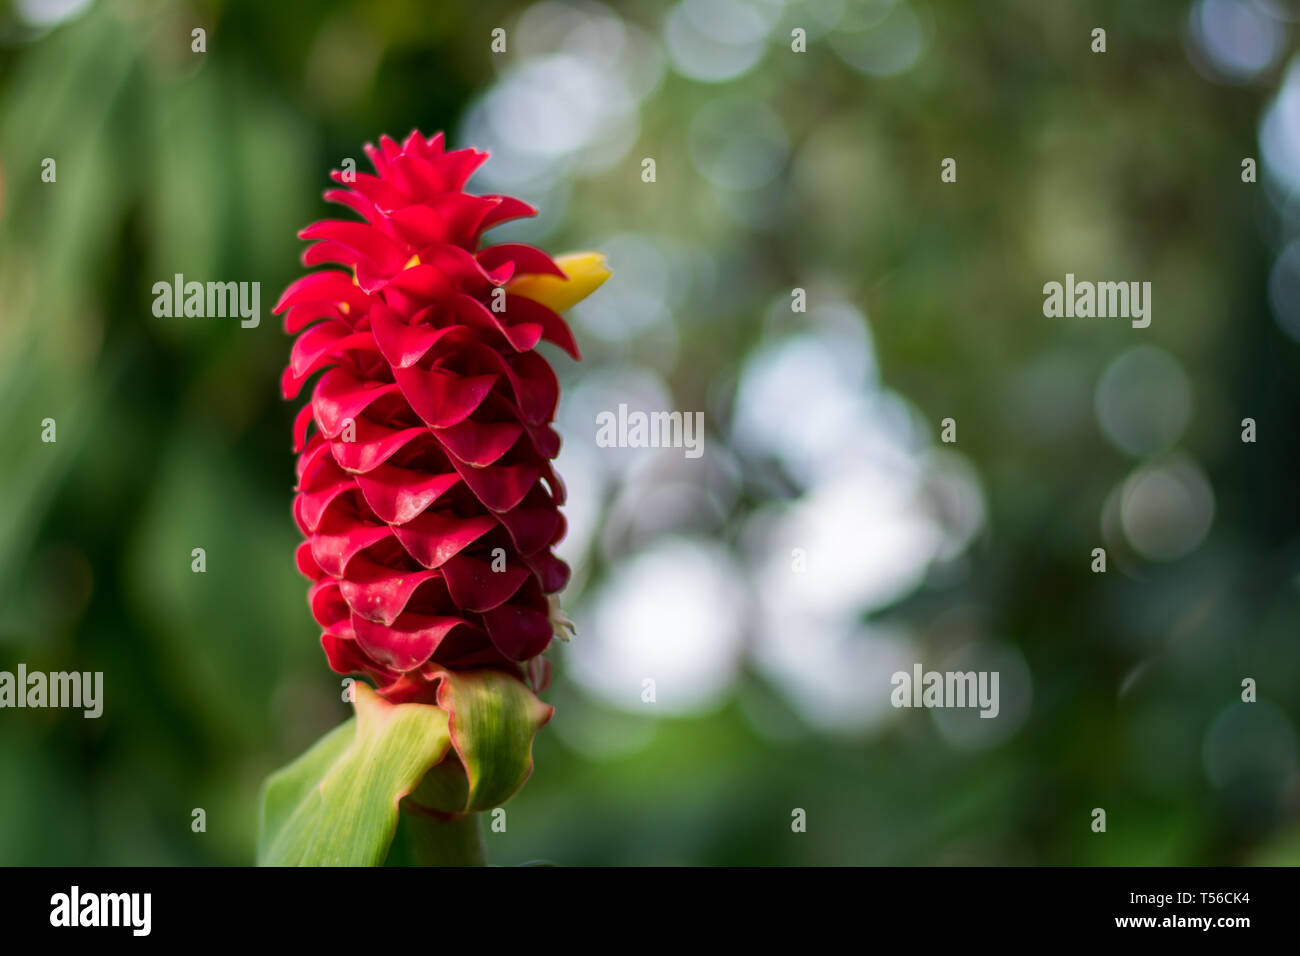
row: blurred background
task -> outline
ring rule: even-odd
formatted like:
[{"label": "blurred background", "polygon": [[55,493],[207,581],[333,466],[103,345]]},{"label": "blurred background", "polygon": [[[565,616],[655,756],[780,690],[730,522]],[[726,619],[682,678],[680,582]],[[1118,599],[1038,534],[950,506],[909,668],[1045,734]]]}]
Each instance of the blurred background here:
[{"label": "blurred background", "polygon": [[[301,268],[296,230],[325,214],[326,174],[380,135],[446,129],[451,144],[493,151],[471,190],[518,194],[542,214],[489,236],[607,253],[615,277],[571,316],[585,361],[548,351],[565,385],[559,416],[573,582],[563,598],[579,636],[553,649],[555,718],[536,740],[536,771],[487,845],[498,864],[1227,864],[1300,863],[1300,518],[1295,420],[1300,399],[1300,3],[1290,0],[1041,3],[1037,0],[794,0],[206,2],[10,0],[0,17],[0,669],[104,671],[104,717],[57,710],[0,710],[0,864],[249,864],[260,781],[348,716],[293,563],[291,419],[277,383],[291,344],[268,309]],[[889,676],[913,666],[999,670],[1002,714],[892,708]],[[1065,276],[1153,282],[1153,324],[1043,317],[1042,285]],[[705,412],[705,453],[596,447],[595,415],[618,407]],[[179,272],[188,279],[261,282],[262,320],[154,317],[151,286]],[[957,159],[957,182],[939,181],[943,158]],[[57,443],[41,443],[42,419],[57,420]],[[1107,573],[1091,573],[1095,547],[1107,549]],[[1241,181],[1245,157],[1258,161],[1258,183]],[[207,573],[190,571],[194,547],[206,549]],[[1107,52],[1091,52],[1093,28],[1107,30]],[[940,420],[951,417],[958,441],[940,442]]]}]

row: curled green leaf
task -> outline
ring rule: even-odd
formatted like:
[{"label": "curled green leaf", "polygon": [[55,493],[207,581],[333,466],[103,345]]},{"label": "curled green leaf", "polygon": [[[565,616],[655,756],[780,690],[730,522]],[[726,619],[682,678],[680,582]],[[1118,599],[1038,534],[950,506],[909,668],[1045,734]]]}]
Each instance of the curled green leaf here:
[{"label": "curled green leaf", "polygon": [[280,866],[377,866],[385,860],[397,826],[400,801],[413,790],[430,769],[443,760],[451,745],[447,711],[431,705],[416,703],[390,704],[364,684],[358,682],[355,687],[355,717],[325,736],[305,754],[270,777],[264,787],[258,846],[258,864]]},{"label": "curled green leaf", "polygon": [[421,805],[444,812],[484,811],[501,805],[517,792],[532,772],[532,742],[537,731],[550,720],[554,709],[537,698],[518,678],[501,671],[487,669],[470,671],[440,671],[436,703],[449,714],[451,743],[458,761],[449,759],[433,768],[410,798]]}]

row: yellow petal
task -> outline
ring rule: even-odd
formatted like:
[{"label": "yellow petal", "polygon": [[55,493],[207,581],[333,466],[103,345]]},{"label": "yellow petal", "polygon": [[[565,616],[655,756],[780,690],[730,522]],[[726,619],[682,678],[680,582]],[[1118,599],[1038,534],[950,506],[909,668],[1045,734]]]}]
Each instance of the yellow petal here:
[{"label": "yellow petal", "polygon": [[558,256],[554,260],[565,274],[566,279],[548,275],[526,275],[507,283],[506,288],[509,293],[531,299],[557,312],[563,312],[595,291],[612,273],[605,263],[604,254],[592,252],[583,252]]}]

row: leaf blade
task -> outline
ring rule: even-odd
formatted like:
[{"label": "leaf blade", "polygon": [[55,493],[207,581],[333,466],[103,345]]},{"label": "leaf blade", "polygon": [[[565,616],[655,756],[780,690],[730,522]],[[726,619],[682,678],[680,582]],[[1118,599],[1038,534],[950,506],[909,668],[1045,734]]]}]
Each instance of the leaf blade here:
[{"label": "leaf blade", "polygon": [[447,713],[435,706],[415,703],[391,704],[378,697],[367,685],[354,685],[356,717],[325,736],[304,755],[270,777],[264,788],[258,854],[259,865],[288,866],[375,866],[383,862],[396,830],[401,799],[411,792],[432,766],[441,761],[451,746]]},{"label": "leaf blade", "polygon": [[450,716],[449,728],[453,747],[463,767],[468,783],[463,806],[455,808],[464,812],[489,810],[504,803],[519,790],[533,771],[532,745],[535,734],[552,716],[553,708],[543,703],[516,677],[493,669],[463,672],[445,672],[438,694],[438,703]]}]

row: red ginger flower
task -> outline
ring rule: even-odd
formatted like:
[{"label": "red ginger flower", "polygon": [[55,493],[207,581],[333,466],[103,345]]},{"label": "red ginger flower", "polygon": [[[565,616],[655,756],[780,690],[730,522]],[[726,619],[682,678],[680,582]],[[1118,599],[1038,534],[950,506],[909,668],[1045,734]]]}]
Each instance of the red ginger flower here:
[{"label": "red ginger flower", "polygon": [[431,699],[441,668],[507,667],[526,674],[540,690],[550,669],[541,657],[559,619],[553,595],[565,586],[570,571],[551,549],[565,534],[563,484],[550,466],[561,444],[552,426],[559,384],[548,362],[534,348],[542,338],[580,358],[572,333],[556,310],[582,298],[609,275],[598,255],[568,258],[569,272],[532,246],[508,242],[479,249],[482,232],[502,222],[536,214],[534,207],[508,196],[466,194],[463,186],[488,154],[471,149],[444,152],[442,133],[426,139],[414,130],[401,146],[387,136],[364,148],[378,175],[333,171],[330,178],[346,188],[326,190],[325,199],[347,206],[365,221],[325,220],[302,230],[300,237],[316,241],[301,257],[307,267],[336,262],[351,271],[319,270],[292,283],[276,305],[289,334],[298,334],[281,385],[286,399],[296,398],[307,379],[325,369],[293,426],[298,478],[293,514],[306,540],[297,551],[298,568],[313,581],[308,597],[330,665],[338,673],[366,673],[388,700]]}]

